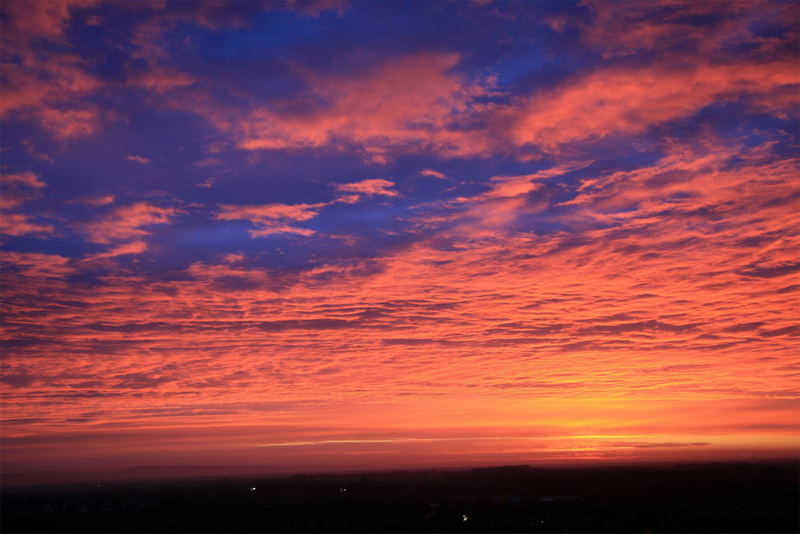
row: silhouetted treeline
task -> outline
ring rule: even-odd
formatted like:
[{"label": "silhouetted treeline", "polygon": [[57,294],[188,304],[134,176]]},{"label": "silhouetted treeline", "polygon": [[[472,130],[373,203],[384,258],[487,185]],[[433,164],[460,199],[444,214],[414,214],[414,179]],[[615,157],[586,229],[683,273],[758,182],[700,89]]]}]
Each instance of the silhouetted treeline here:
[{"label": "silhouetted treeline", "polygon": [[300,475],[276,478],[251,477],[70,485],[5,489],[2,496],[2,532],[488,532],[800,532],[800,465],[796,462],[768,463],[707,464],[547,469],[516,466],[458,471],[395,472],[345,475]]}]

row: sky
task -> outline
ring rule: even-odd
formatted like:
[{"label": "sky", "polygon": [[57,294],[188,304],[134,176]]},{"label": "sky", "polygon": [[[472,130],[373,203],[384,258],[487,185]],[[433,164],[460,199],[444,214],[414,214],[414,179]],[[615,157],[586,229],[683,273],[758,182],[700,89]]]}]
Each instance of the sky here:
[{"label": "sky", "polygon": [[2,139],[0,188],[3,338],[0,464],[5,472],[99,471],[143,465],[258,465],[280,472],[492,465],[787,458],[800,456],[799,195],[800,3],[786,2],[501,2],[259,2],[17,1],[2,2]]}]

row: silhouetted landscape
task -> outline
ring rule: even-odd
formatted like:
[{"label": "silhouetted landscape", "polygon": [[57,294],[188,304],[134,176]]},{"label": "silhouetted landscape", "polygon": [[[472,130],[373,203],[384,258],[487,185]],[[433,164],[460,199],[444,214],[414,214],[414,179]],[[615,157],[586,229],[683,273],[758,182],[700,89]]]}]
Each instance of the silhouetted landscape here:
[{"label": "silhouetted landscape", "polygon": [[510,466],[454,471],[425,470],[371,473],[196,477],[155,480],[55,484],[5,487],[2,500],[3,532],[419,532],[797,532],[800,527],[800,465],[797,461],[775,462],[549,468]]}]

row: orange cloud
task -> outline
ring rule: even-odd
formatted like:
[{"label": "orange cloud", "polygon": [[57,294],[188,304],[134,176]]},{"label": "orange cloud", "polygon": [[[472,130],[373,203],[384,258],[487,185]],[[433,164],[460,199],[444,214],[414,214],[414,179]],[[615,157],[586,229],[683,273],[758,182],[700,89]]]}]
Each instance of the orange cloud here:
[{"label": "orange cloud", "polygon": [[[77,202],[105,207],[95,219],[72,226],[107,250],[81,260],[59,255],[8,251],[3,254],[3,362],[4,461],[54,466],[113,466],[123,454],[131,463],[210,463],[233,450],[240,462],[295,469],[474,464],[502,462],[780,457],[797,456],[797,316],[800,275],[797,196],[800,165],[776,137],[759,145],[720,139],[702,128],[686,140],[658,139],[663,154],[655,163],[617,170],[563,157],[586,143],[622,134],[637,135],[652,127],[692,115],[710,104],[736,100],[777,114],[796,101],[797,66],[779,59],[728,62],[713,43],[686,44],[698,35],[685,20],[671,18],[608,41],[615,18],[606,17],[604,32],[585,37],[614,59],[546,91],[480,104],[491,88],[457,74],[459,55],[421,54],[394,60],[350,78],[302,72],[311,89],[287,101],[237,110],[184,83],[186,108],[204,114],[244,149],[356,146],[375,163],[407,150],[447,156],[550,152],[556,163],[542,171],[492,177],[484,191],[416,206],[407,215],[410,239],[391,247],[300,268],[264,267],[259,258],[235,252],[154,277],[97,260],[147,252],[150,226],[170,223],[182,210],[143,202],[113,207],[113,195],[88,196]],[[11,68],[11,112],[48,119],[55,137],[68,140],[95,131],[97,118],[63,102],[95,91],[77,58],[60,57],[51,69],[34,56]],[[399,197],[390,180],[373,179],[339,185],[330,202],[220,206],[214,211],[215,224],[248,220],[252,238],[286,232],[310,237],[315,231],[300,226],[334,203],[359,201],[364,195]],[[3,202],[13,208],[45,191],[39,176],[25,172],[3,176]],[[27,213],[2,215],[5,235],[45,235],[56,230]],[[60,6],[41,8],[41,40],[58,40],[71,9]],[[698,54],[679,64],[665,52],[643,67],[630,52],[691,45]],[[140,30],[137,35],[154,47],[178,15]],[[614,11],[627,26],[645,4],[605,4],[592,9]],[[215,4],[203,4],[195,23],[214,29]],[[154,81],[149,90],[176,99],[167,82]],[[734,37],[744,30],[738,22],[713,34]],[[691,14],[708,13],[710,4],[691,5]],[[419,174],[444,179],[444,174],[427,168]],[[759,50],[778,45],[758,38]],[[556,31],[568,22],[548,21]]]}]

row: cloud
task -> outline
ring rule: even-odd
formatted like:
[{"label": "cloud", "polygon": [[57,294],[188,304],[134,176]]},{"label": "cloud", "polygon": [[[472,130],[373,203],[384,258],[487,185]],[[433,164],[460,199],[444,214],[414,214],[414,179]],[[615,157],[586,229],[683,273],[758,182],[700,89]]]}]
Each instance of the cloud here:
[{"label": "cloud", "polygon": [[311,90],[282,105],[258,107],[245,113],[210,108],[207,102],[173,102],[176,106],[190,109],[207,117],[218,127],[239,136],[239,146],[246,150],[271,150],[353,145],[359,146],[367,158],[375,162],[385,162],[386,154],[395,151],[433,150],[448,154],[469,155],[485,151],[485,137],[473,135],[458,124],[463,114],[476,105],[471,100],[486,93],[486,87],[480,83],[471,83],[450,72],[460,59],[457,54],[416,54],[393,60],[363,74],[352,77],[321,75],[299,66],[295,67],[297,74]]},{"label": "cloud", "polygon": [[139,238],[149,235],[147,231],[141,229],[141,227],[158,224],[167,224],[179,210],[172,208],[161,207],[145,202],[139,202],[118,207],[88,223],[81,225],[82,230],[91,242],[103,244],[108,244],[116,241]]},{"label": "cloud", "polygon": [[22,214],[8,213],[0,213],[0,233],[13,236],[20,236],[28,234],[41,234],[46,235],[54,233],[55,229],[52,225],[37,223],[32,216]]},{"label": "cloud", "polygon": [[[207,463],[234,450],[242,461],[331,469],[377,458],[393,467],[413,461],[437,466],[583,458],[644,459],[726,458],[735,450],[754,450],[753,458],[796,452],[798,245],[796,132],[789,127],[797,103],[796,31],[788,27],[795,4],[588,4],[561,17],[541,17],[537,43],[519,39],[531,19],[504,20],[502,44],[490,24],[465,40],[432,31],[414,5],[389,18],[418,37],[384,35],[369,9],[310,20],[294,16],[290,36],[264,30],[275,20],[255,15],[263,4],[206,2],[91,7],[63,4],[4,6],[4,107],[11,127],[0,199],[13,213],[4,215],[2,371],[4,461],[97,466],[109,449],[124,459]],[[307,447],[259,448],[255,444],[324,443],[326,455]],[[366,30],[354,42],[348,30],[354,22]],[[355,176],[393,176],[340,183]],[[361,42],[384,42],[364,52]]]},{"label": "cloud", "polygon": [[[0,381],[16,388],[21,387],[29,387],[37,381],[37,377],[23,373],[15,374],[9,374],[3,373],[0,377]],[[15,421],[7,421],[12,423]]]},{"label": "cloud", "polygon": [[147,158],[141,156],[133,155],[127,155],[125,160],[131,161],[142,164],[149,164],[151,160]]},{"label": "cloud", "polygon": [[106,258],[111,258],[126,255],[139,254],[147,250],[147,246],[146,242],[140,240],[126,243],[111,248],[107,251],[92,255],[85,259],[88,261]]},{"label": "cloud", "polygon": [[39,120],[43,128],[52,134],[56,140],[66,140],[91,135],[98,129],[102,119],[102,112],[96,107],[90,106],[79,108],[66,109],[51,107],[44,107],[32,113]]},{"label": "cloud", "polygon": [[263,237],[279,233],[293,233],[306,236],[314,234],[313,230],[289,225],[287,222],[300,222],[309,220],[316,217],[320,208],[325,207],[325,202],[315,204],[298,204],[294,205],[280,204],[252,205],[223,205],[217,212],[215,216],[217,220],[247,220],[256,225],[255,229],[249,230],[251,237]]},{"label": "cloud", "polygon": [[156,66],[144,71],[130,74],[128,84],[132,86],[137,87],[160,94],[178,88],[185,88],[198,82],[195,78],[185,73],[172,68],[168,68],[160,66]]},{"label": "cloud", "polygon": [[29,171],[24,172],[4,174],[0,176],[0,210],[4,210],[0,214],[0,234],[14,236],[21,236],[31,234],[43,236],[54,234],[55,228],[51,225],[38,222],[35,216],[23,213],[7,213],[6,210],[19,208],[22,204],[40,197],[41,190],[47,186],[37,175]]},{"label": "cloud", "polygon": [[[738,61],[720,62],[711,56],[712,49],[702,46],[696,55],[663,54],[644,66],[634,62],[601,63],[588,72],[579,72],[551,88],[504,95],[488,80],[469,80],[454,72],[462,59],[458,54],[414,54],[389,60],[361,74],[346,76],[323,75],[295,64],[294,73],[311,88],[283,101],[247,110],[225,108],[223,101],[210,104],[210,95],[191,101],[175,101],[173,105],[207,116],[216,127],[239,138],[239,146],[247,150],[266,150],[357,147],[370,162],[386,163],[388,157],[403,153],[427,152],[446,157],[470,157],[512,153],[524,161],[563,151],[579,152],[575,144],[595,143],[619,135],[638,135],[667,122],[691,116],[714,103],[741,103],[785,117],[786,109],[798,103],[796,95],[797,78],[794,59],[776,54],[768,59],[745,57]],[[753,10],[730,9],[728,15],[738,28],[725,36],[750,42],[759,39],[746,31]],[[663,23],[667,35],[686,40],[680,11],[668,8],[678,23]],[[653,5],[637,5],[635,18],[652,16]],[[610,29],[617,15],[604,18],[605,30],[619,35],[618,29]],[[714,12],[707,6],[696,11],[707,17]],[[702,26],[687,35],[703,34]],[[614,13],[620,9],[597,9]]]},{"label": "cloud", "polygon": [[418,173],[423,176],[428,176],[444,180],[448,178],[444,173],[431,169],[423,169]]},{"label": "cloud", "polygon": [[5,251],[0,259],[3,263],[3,269],[8,277],[12,277],[21,275],[30,281],[36,279],[61,278],[73,273],[73,268],[69,266],[70,258],[54,254],[48,254],[27,252]]},{"label": "cloud", "polygon": [[617,442],[609,445],[613,447],[632,448],[640,449],[663,448],[697,447],[704,447],[712,445],[710,442]]},{"label": "cloud", "polygon": [[67,28],[75,12],[93,6],[93,1],[71,1],[38,2],[34,4],[15,1],[3,3],[3,13],[7,17],[2,38],[4,48],[8,57],[14,57],[16,61],[3,63],[4,96],[0,109],[0,115],[5,117],[12,113],[22,113],[39,121],[43,127],[60,139],[66,139],[91,132],[95,129],[98,113],[92,107],[76,108],[73,101],[69,110],[60,108],[75,99],[93,92],[101,87],[102,83],[86,71],[86,64],[79,55],[65,51]]},{"label": "cloud", "polygon": [[32,172],[28,171],[25,172],[0,175],[0,183],[4,188],[10,186],[19,185],[35,189],[39,189],[47,186],[44,182],[40,180],[38,176]]},{"label": "cloud", "polygon": [[162,384],[175,380],[166,376],[153,376],[147,373],[137,372],[133,373],[120,374],[109,377],[119,381],[112,387],[120,389],[146,389],[159,387]]},{"label": "cloud", "polygon": [[762,264],[758,265],[749,265],[739,272],[744,276],[748,277],[771,278],[785,276],[800,271],[800,262],[786,261],[771,265],[766,265]]},{"label": "cloud", "polygon": [[760,35],[753,28],[770,26],[787,29],[797,6],[777,3],[761,4],[770,8],[761,9],[742,4],[715,1],[698,3],[672,2],[604,2],[590,0],[583,3],[592,10],[594,17],[582,26],[582,39],[591,46],[602,50],[604,58],[613,58],[648,52],[668,53],[678,51],[704,55],[719,54],[729,47],[734,54],[742,55],[742,43],[750,45],[749,53],[759,53],[791,40],[796,35],[793,28],[784,39]]},{"label": "cloud", "polygon": [[102,206],[112,204],[115,202],[115,195],[97,195],[95,196],[83,197],[75,200],[74,202],[88,205],[93,206]]},{"label": "cloud", "polygon": [[13,209],[30,200],[37,198],[41,193],[41,191],[46,185],[37,175],[29,171],[24,172],[0,175],[0,209],[6,210]]},{"label": "cloud", "polygon": [[23,1],[9,1],[4,4],[4,12],[9,16],[11,20],[6,31],[6,39],[15,45],[26,44],[42,40],[57,42],[63,41],[65,31],[75,9],[90,7],[97,2],[90,0],[62,0],[57,2],[52,2],[31,4]]},{"label": "cloud", "polygon": [[223,205],[215,217],[221,220],[249,220],[253,222],[262,223],[266,221],[279,220],[283,219],[297,221],[304,221],[313,218],[318,214],[317,210],[325,204],[299,204],[295,205],[279,204],[269,204],[265,205]]},{"label": "cloud", "polygon": [[341,196],[336,200],[340,202],[353,203],[358,201],[364,196],[398,196],[398,192],[391,188],[396,184],[388,180],[380,179],[366,179],[358,182],[339,184],[335,187],[337,191],[354,194]]},{"label": "cloud", "polygon": [[249,231],[252,238],[265,237],[276,234],[296,234],[304,236],[310,236],[316,233],[311,229],[298,227],[284,224],[278,224],[274,225],[269,225],[260,227]]},{"label": "cloud", "polygon": [[557,152],[564,144],[596,141],[612,135],[641,133],[655,125],[693,114],[712,103],[730,101],[738,97],[757,95],[767,97],[786,87],[797,83],[795,66],[786,60],[763,63],[727,65],[700,64],[688,65],[656,64],[647,68],[618,66],[602,69],[566,82],[557,88],[521,99],[515,109],[510,134],[512,141],[519,146],[529,145],[545,152]]}]

